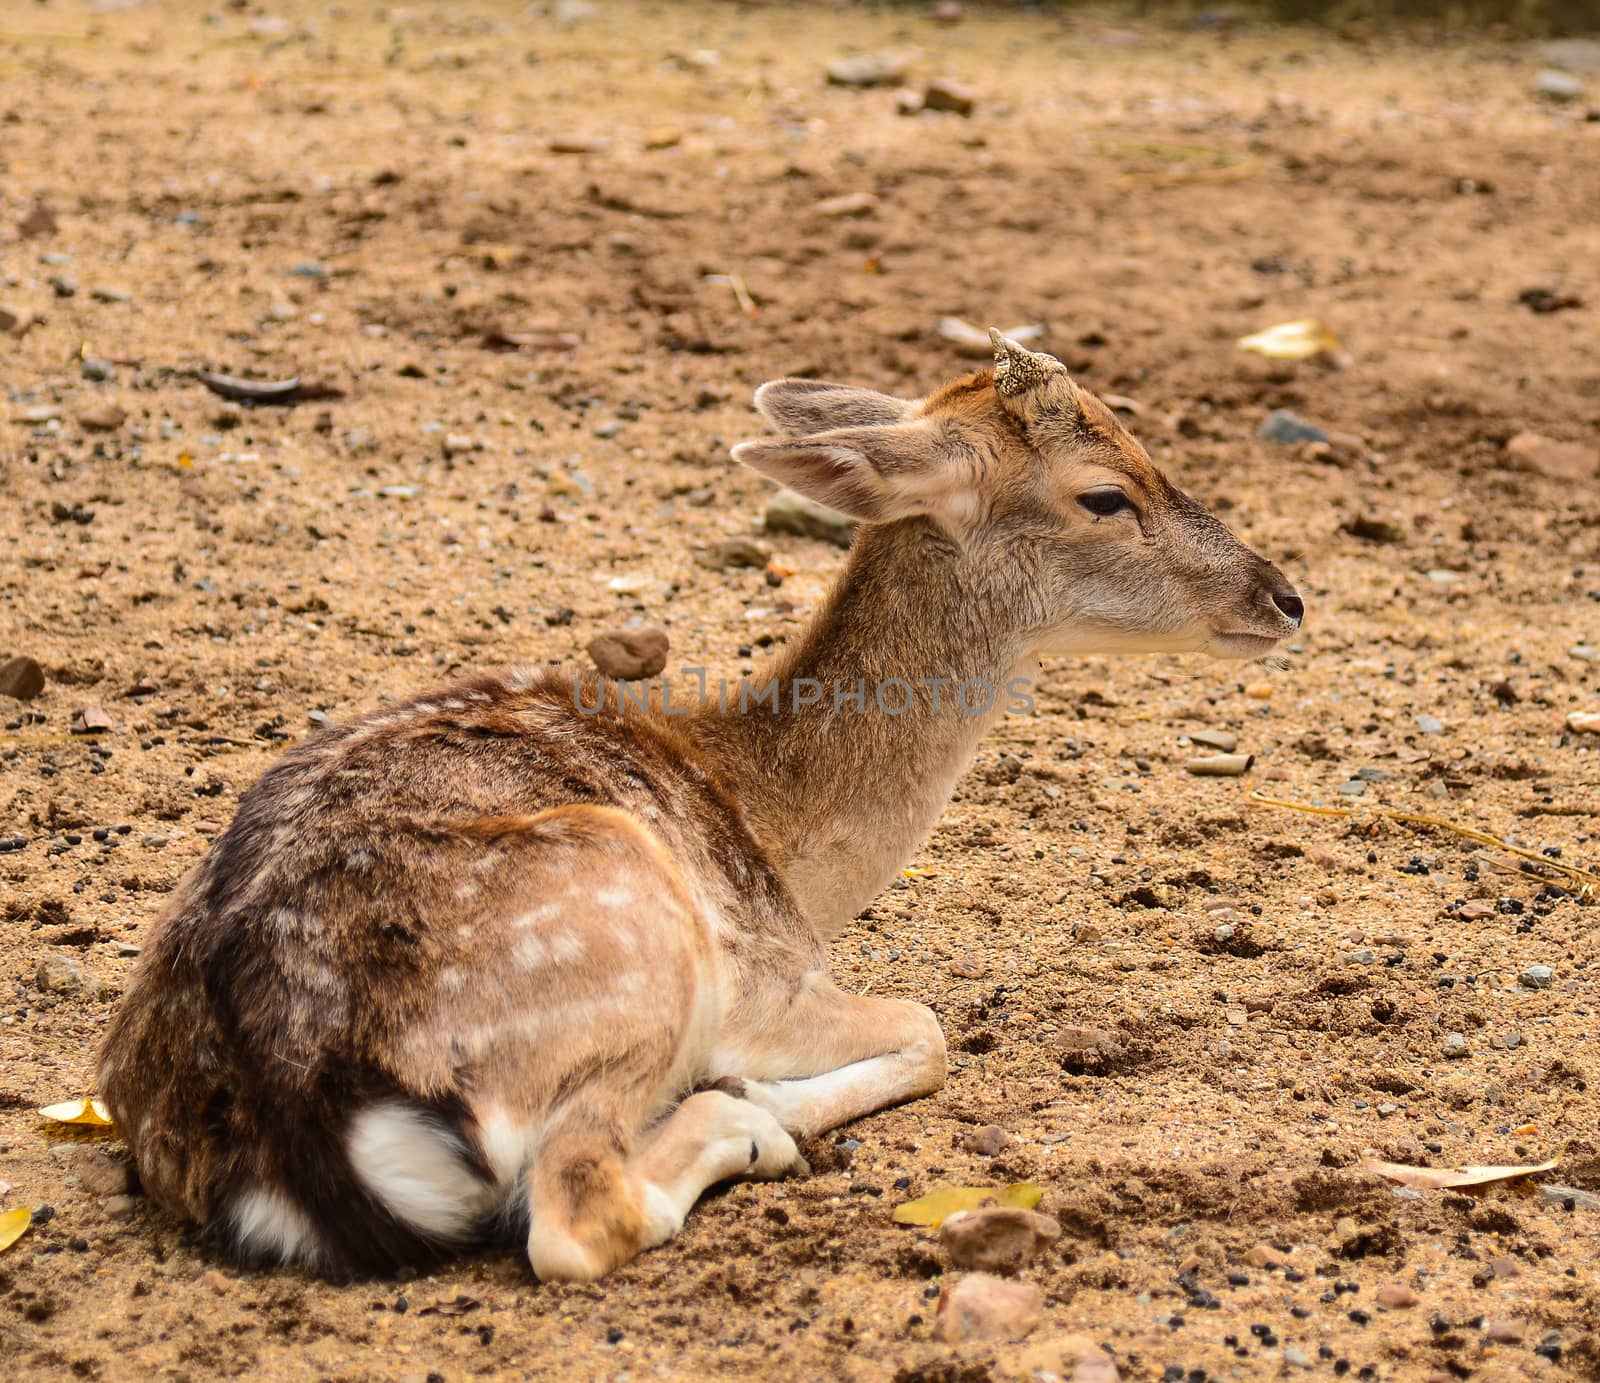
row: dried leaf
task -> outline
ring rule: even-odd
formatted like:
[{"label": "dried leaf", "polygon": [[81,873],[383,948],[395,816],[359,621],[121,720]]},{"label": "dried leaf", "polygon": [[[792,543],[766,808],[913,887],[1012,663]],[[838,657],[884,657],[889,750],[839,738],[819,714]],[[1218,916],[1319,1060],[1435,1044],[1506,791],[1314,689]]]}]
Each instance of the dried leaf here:
[{"label": "dried leaf", "polygon": [[32,1212],[26,1208],[18,1208],[0,1213],[0,1253],[9,1248],[26,1232],[32,1221]]},{"label": "dried leaf", "polygon": [[1456,1168],[1427,1168],[1372,1160],[1363,1164],[1363,1170],[1403,1184],[1424,1189],[1444,1189],[1477,1186],[1550,1171],[1556,1168],[1558,1161],[1554,1159],[1538,1164],[1514,1165],[1469,1165]]},{"label": "dried leaf", "polygon": [[581,344],[581,337],[575,333],[555,330],[529,329],[511,329],[499,326],[493,326],[485,330],[482,340],[483,347],[494,350],[551,351],[565,351],[575,349]]},{"label": "dried leaf", "polygon": [[231,401],[255,404],[287,404],[344,398],[344,390],[324,383],[303,381],[299,376],[273,381],[251,380],[197,369],[193,376],[212,392]]},{"label": "dried leaf", "polygon": [[1305,360],[1321,354],[1340,351],[1340,340],[1318,318],[1308,318],[1275,325],[1257,333],[1240,338],[1236,343],[1239,349],[1282,360]]},{"label": "dried leaf", "polygon": [[974,1210],[991,1201],[1008,1208],[1034,1209],[1042,1199],[1043,1189],[1032,1182],[1019,1182],[1003,1187],[942,1187],[923,1197],[895,1206],[892,1217],[896,1223],[937,1229],[950,1217],[959,1212]]},{"label": "dried leaf", "polygon": [[92,1097],[55,1104],[42,1108],[37,1112],[45,1118],[58,1123],[105,1128],[114,1127],[113,1122],[104,1103],[97,1098]]}]

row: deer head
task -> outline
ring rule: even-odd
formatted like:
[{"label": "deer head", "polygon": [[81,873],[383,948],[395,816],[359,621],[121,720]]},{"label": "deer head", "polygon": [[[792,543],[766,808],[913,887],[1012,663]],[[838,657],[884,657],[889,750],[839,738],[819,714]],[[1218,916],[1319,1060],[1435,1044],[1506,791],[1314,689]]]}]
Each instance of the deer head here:
[{"label": "deer head", "polygon": [[1196,651],[1232,658],[1260,657],[1301,624],[1303,601],[1276,566],[1251,551],[1205,508],[1171,484],[1106,405],[1075,382],[1061,362],[993,333],[995,367],[955,381],[923,400],[911,401],[848,386],[801,380],[775,380],[757,391],[756,405],[787,437],[736,446],[735,458],[792,488],[870,525],[921,522],[962,564],[972,598],[1030,654]]}]

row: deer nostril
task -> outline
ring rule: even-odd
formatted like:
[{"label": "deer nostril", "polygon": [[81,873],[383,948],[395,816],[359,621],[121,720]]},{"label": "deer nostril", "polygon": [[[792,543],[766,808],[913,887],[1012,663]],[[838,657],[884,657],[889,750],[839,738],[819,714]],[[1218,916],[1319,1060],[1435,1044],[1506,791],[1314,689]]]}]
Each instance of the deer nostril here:
[{"label": "deer nostril", "polygon": [[1272,593],[1272,601],[1276,608],[1287,618],[1297,624],[1302,620],[1304,612],[1304,602],[1298,595],[1291,593]]}]

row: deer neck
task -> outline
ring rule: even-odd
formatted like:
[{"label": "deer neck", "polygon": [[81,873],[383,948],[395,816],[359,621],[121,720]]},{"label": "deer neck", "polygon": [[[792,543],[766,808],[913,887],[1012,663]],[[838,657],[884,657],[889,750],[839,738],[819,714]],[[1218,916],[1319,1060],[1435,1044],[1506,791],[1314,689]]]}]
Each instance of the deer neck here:
[{"label": "deer neck", "polygon": [[743,708],[730,691],[727,708],[709,704],[696,716],[692,731],[745,808],[757,835],[786,876],[808,918],[825,939],[834,935],[899,874],[941,813],[984,734],[1017,697],[1007,689],[1023,662],[1022,639],[1005,628],[1004,601],[993,600],[980,563],[924,520],[861,529],[840,581],[799,641],[748,683],[752,693]]}]

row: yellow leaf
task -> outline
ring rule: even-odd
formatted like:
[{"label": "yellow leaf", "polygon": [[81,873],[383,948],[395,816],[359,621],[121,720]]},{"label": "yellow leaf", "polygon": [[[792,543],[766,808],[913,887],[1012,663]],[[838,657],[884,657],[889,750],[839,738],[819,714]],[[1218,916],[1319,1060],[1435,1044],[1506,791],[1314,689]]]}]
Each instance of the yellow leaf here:
[{"label": "yellow leaf", "polygon": [[32,1222],[32,1212],[25,1208],[18,1208],[0,1213],[0,1251],[8,1250],[26,1231]]},{"label": "yellow leaf", "polygon": [[1043,1195],[1043,1188],[1029,1182],[1020,1182],[1003,1187],[942,1187],[922,1197],[896,1206],[892,1216],[896,1223],[938,1229],[946,1219],[958,1212],[974,1210],[991,1200],[1004,1207],[1031,1209],[1038,1205]]},{"label": "yellow leaf", "polygon": [[1468,1165],[1457,1168],[1426,1168],[1372,1160],[1363,1164],[1363,1170],[1403,1184],[1426,1189],[1444,1189],[1476,1186],[1554,1170],[1559,1163],[1554,1159],[1538,1164],[1514,1165]]},{"label": "yellow leaf", "polygon": [[38,1112],[45,1118],[59,1123],[107,1128],[114,1126],[105,1104],[97,1098],[86,1098],[57,1104],[42,1108]]},{"label": "yellow leaf", "polygon": [[1263,331],[1237,339],[1237,348],[1274,359],[1301,360],[1341,349],[1341,342],[1317,317],[1273,325]]}]

